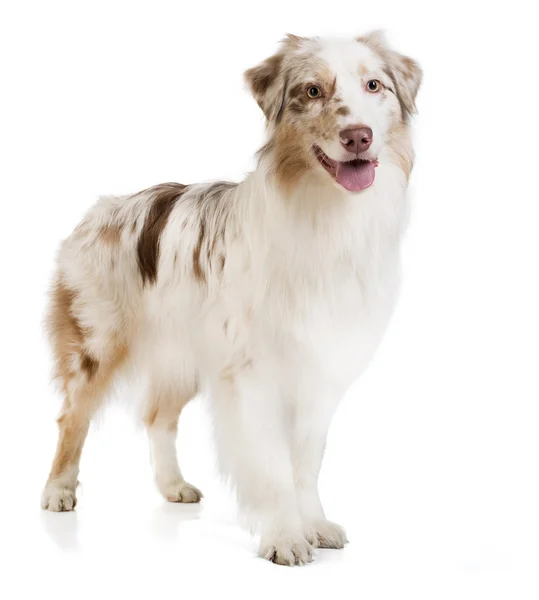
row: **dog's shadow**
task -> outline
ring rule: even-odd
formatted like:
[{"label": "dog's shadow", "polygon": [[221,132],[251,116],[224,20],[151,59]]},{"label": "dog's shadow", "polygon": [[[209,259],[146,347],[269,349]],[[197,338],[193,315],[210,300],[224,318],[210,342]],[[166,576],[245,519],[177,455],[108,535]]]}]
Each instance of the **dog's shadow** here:
[{"label": "dog's shadow", "polygon": [[41,520],[44,531],[50,540],[60,549],[66,551],[73,551],[79,549],[79,527],[78,516],[76,511],[58,513],[45,510],[41,510]]},{"label": "dog's shadow", "polygon": [[[151,516],[150,527],[153,535],[165,541],[174,541],[178,536],[182,523],[199,520],[203,509],[200,503],[186,504],[165,502],[155,508]],[[75,551],[80,549],[80,528],[79,517],[76,511],[58,513],[41,510],[41,520],[43,529],[48,538],[59,548],[64,551]]]},{"label": "dog's shadow", "polygon": [[182,523],[199,520],[203,509],[201,502],[191,504],[163,502],[164,503],[155,508],[152,515],[151,528],[154,535],[164,540],[172,541],[177,538]]}]

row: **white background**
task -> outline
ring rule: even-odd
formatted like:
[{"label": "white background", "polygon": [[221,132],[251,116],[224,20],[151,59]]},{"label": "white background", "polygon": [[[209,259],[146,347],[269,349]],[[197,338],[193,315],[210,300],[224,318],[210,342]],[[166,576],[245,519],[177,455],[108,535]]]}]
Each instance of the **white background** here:
[{"label": "white background", "polygon": [[[383,1],[268,2],[2,2],[0,18],[1,95],[0,164],[1,189],[0,254],[1,293],[0,544],[1,598],[182,598],[280,598],[443,599],[537,599],[539,595],[538,220],[538,103],[536,21],[524,3]],[[184,474],[207,495],[201,507],[167,505],[153,488],[145,437],[124,408],[137,390],[126,391],[92,431],[83,455],[77,512],[49,515],[38,505],[56,442],[55,418],[60,402],[49,382],[50,362],[40,324],[56,248],[99,194],[132,192],[159,182],[241,178],[254,165],[253,154],[263,141],[262,113],[244,88],[242,72],[270,54],[285,31],[305,35],[356,35],[381,26],[395,47],[419,60],[426,72],[414,122],[417,160],[411,183],[413,217],[404,249],[404,285],[398,309],[372,367],[344,398],[332,427],[321,480],[321,492],[329,517],[347,526],[350,544],[344,551],[319,551],[312,566],[292,570],[255,559],[256,545],[236,524],[233,500],[217,476],[204,402],[191,403],[181,419],[179,451]]]}]

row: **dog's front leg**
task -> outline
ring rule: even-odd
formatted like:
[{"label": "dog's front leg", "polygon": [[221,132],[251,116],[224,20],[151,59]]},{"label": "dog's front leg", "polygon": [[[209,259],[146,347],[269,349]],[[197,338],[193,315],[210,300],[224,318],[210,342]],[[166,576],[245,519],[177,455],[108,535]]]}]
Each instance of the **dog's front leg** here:
[{"label": "dog's front leg", "polygon": [[301,515],[296,499],[294,476],[290,453],[289,438],[289,425],[282,399],[273,383],[263,379],[251,367],[248,373],[235,374],[222,379],[214,388],[212,396],[214,408],[215,430],[221,467],[234,483],[240,508],[254,530],[260,533],[259,555],[278,564],[293,566],[312,562],[312,547],[306,539]]},{"label": "dog's front leg", "polygon": [[297,498],[304,525],[305,536],[314,547],[341,549],[348,542],[345,531],[341,526],[326,519],[318,491],[318,480],[324,454],[327,436],[330,423],[340,397],[341,396],[320,381],[316,386],[308,385],[296,402],[291,437],[291,452]]}]

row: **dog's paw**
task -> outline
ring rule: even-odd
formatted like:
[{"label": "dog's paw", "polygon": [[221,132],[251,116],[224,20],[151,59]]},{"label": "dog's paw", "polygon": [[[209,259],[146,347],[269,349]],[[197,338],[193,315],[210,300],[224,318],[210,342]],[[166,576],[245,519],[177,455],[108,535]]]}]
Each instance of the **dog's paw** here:
[{"label": "dog's paw", "polygon": [[348,541],[344,528],[337,524],[327,520],[318,520],[311,525],[307,531],[306,538],[313,547],[318,548],[342,549]]},{"label": "dog's paw", "polygon": [[288,566],[302,566],[312,562],[312,547],[304,537],[300,535],[290,534],[283,534],[274,536],[268,535],[262,537],[259,550],[259,556],[276,564]]},{"label": "dog's paw", "polygon": [[46,487],[43,492],[41,502],[42,508],[50,511],[57,512],[71,511],[75,508],[77,501],[75,491],[67,488],[57,487],[53,485]]},{"label": "dog's paw", "polygon": [[203,496],[202,492],[194,486],[184,481],[171,484],[167,486],[161,486],[160,490],[162,494],[169,502],[192,503],[196,503],[200,501]]}]

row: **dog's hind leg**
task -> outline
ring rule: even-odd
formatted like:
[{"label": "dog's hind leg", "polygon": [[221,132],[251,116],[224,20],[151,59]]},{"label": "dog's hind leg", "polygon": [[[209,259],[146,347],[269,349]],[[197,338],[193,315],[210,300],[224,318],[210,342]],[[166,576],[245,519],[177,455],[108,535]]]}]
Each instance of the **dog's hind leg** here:
[{"label": "dog's hind leg", "polygon": [[42,498],[42,507],[52,511],[69,511],[75,507],[77,480],[81,455],[92,417],[101,404],[113,375],[126,356],[126,345],[119,333],[110,328],[99,330],[98,324],[94,329],[82,325],[86,303],[81,302],[80,295],[67,287],[60,279],[53,290],[51,311],[48,324],[56,364],[57,374],[61,381],[64,395],[63,407],[58,421],[59,437],[56,452]]},{"label": "dog's hind leg", "polygon": [[185,481],[181,472],[177,457],[176,443],[178,420],[183,408],[196,393],[196,385],[180,385],[157,383],[154,378],[150,387],[144,419],[148,434],[150,449],[156,484],[163,497],[171,502],[179,502],[188,503],[199,502],[203,495],[198,488]]},{"label": "dog's hind leg", "polygon": [[[53,511],[70,511],[76,506],[76,489],[80,458],[96,403],[94,398],[91,409],[87,404],[87,393],[83,382],[73,383],[70,387],[79,387],[76,391],[67,392],[61,414],[58,419],[59,435],[56,451],[51,469],[42,497],[42,508]],[[82,373],[75,379],[84,379]]]}]

